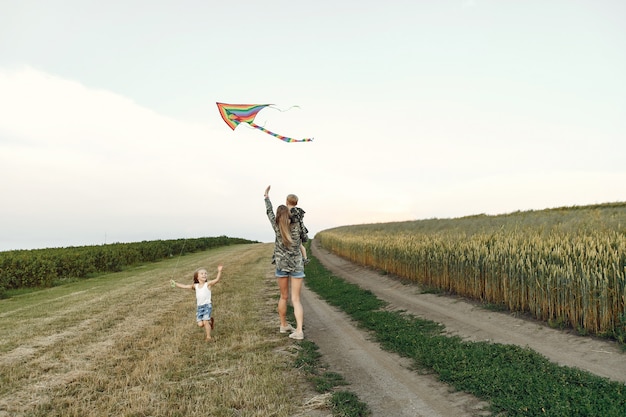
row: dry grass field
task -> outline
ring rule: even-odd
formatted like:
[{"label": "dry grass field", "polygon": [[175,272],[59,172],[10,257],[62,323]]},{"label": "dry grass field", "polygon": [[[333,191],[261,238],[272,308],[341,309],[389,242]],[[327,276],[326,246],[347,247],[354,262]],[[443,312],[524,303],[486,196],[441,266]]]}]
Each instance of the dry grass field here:
[{"label": "dry grass field", "polygon": [[[301,406],[308,395],[304,377],[293,365],[295,343],[277,332],[278,320],[275,311],[277,291],[269,261],[273,246],[269,244],[231,246],[185,256],[27,294],[0,301],[0,416],[279,416],[291,416],[307,412]],[[193,271],[198,267],[207,267],[211,280],[219,263],[224,264],[223,279],[215,288],[213,296],[215,324],[214,342],[204,342],[202,330],[195,325],[195,298],[193,291],[170,288],[169,281],[191,282]]]}]

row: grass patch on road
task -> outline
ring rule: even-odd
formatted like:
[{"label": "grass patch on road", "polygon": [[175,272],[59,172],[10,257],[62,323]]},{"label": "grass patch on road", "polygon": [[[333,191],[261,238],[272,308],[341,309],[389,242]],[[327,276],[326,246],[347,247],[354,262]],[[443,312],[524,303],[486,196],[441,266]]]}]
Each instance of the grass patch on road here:
[{"label": "grass patch on road", "polygon": [[490,402],[494,414],[502,413],[512,417],[516,416],[569,417],[573,416],[602,417],[624,417],[626,413],[626,386],[578,369],[565,367],[552,363],[548,359],[529,349],[516,346],[482,342],[467,342],[458,337],[442,335],[443,327],[439,324],[397,311],[381,310],[387,304],[372,293],[333,275],[321,265],[317,259],[313,259],[307,267],[307,287],[316,292],[330,304],[342,309],[364,328],[371,331],[377,341],[386,349],[413,359],[419,370],[435,372],[441,380],[462,391],[468,392]]},{"label": "grass patch on road", "polygon": [[367,405],[359,399],[357,395],[351,392],[343,390],[335,390],[337,386],[349,385],[342,375],[331,371],[321,361],[322,356],[317,345],[310,341],[304,340],[299,343],[299,351],[295,362],[295,366],[305,371],[310,382],[318,393],[329,395],[328,401],[332,409],[333,416],[340,417],[366,417],[371,415],[371,411]]}]

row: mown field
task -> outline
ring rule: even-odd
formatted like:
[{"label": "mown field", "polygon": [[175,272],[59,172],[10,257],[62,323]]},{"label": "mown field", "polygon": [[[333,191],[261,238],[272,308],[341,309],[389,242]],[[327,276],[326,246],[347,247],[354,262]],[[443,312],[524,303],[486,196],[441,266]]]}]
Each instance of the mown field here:
[{"label": "mown field", "polygon": [[[272,244],[247,244],[222,247],[81,280],[0,300],[0,416],[181,416],[294,416],[307,410],[302,400],[316,395],[308,393],[305,375],[294,366],[298,344],[277,332],[279,322],[275,313],[277,290],[270,261],[273,248]],[[192,291],[171,288],[168,281],[173,278],[182,282],[191,282],[193,271],[200,266],[207,267],[213,277],[218,263],[224,264],[223,279],[214,290],[215,343],[207,343],[195,322],[195,297]]]},{"label": "mown field", "polygon": [[453,219],[434,219],[404,222],[347,226],[322,231],[315,236],[325,248],[354,262],[406,278],[433,289],[460,295],[500,308],[527,314],[558,327],[570,327],[582,334],[592,334],[616,339],[621,343],[626,343],[626,202],[513,213],[496,216],[479,215]]}]

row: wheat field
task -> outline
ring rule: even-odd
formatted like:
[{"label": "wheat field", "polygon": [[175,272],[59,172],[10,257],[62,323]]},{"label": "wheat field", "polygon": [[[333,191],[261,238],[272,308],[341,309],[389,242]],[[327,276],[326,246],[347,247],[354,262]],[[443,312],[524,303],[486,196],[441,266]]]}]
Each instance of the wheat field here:
[{"label": "wheat field", "polygon": [[537,319],[573,328],[581,333],[614,337],[622,343],[626,343],[626,202],[588,207],[555,209],[498,216],[472,216],[464,218],[349,226],[325,230],[316,235],[323,247],[352,261],[412,280],[423,285],[506,308],[512,311],[528,313]]}]

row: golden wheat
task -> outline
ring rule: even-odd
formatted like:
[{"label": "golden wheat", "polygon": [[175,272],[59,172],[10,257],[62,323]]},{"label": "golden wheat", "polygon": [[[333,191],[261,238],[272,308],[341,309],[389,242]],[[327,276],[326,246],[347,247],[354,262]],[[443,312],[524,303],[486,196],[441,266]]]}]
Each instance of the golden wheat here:
[{"label": "golden wheat", "polygon": [[594,206],[586,210],[580,208],[551,210],[502,216],[481,216],[448,220],[437,220],[338,227],[320,232],[316,236],[324,247],[352,261],[415,281],[421,284],[493,304],[501,305],[513,311],[528,312],[538,319],[553,323],[566,324],[582,332],[611,336],[626,333],[626,228],[626,204]]}]

